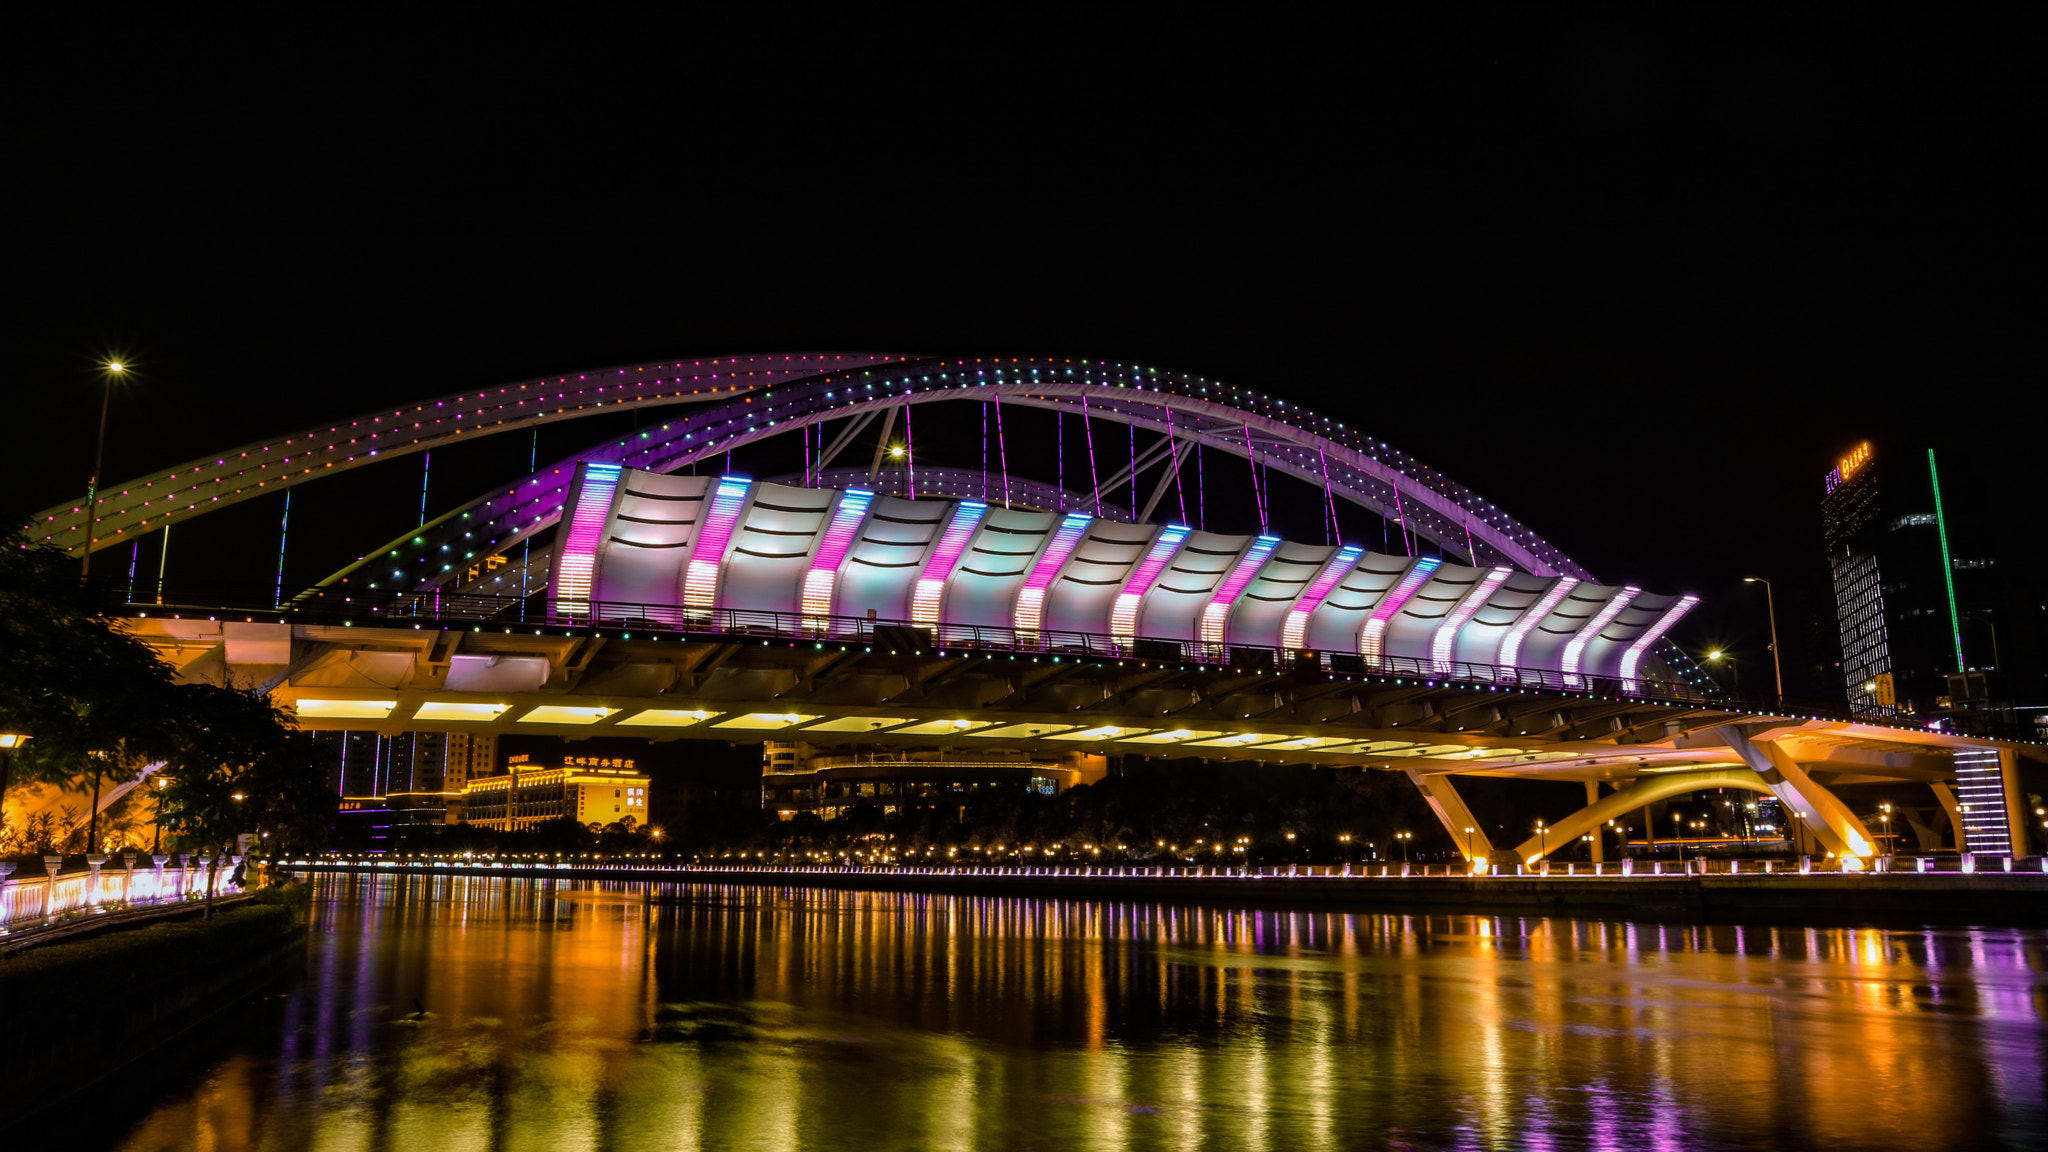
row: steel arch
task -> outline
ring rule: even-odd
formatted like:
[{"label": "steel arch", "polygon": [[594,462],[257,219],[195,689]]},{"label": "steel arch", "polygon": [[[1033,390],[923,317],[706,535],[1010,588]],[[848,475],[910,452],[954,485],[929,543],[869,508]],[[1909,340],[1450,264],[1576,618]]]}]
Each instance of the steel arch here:
[{"label": "steel arch", "polygon": [[[737,395],[812,376],[827,367],[843,368],[903,361],[906,357],[889,354],[812,352],[712,357],[633,366],[616,366],[463,391],[241,446],[104,488],[100,496],[92,549],[99,550],[171,524],[302,482],[467,439],[606,412],[691,403],[719,395]],[[82,555],[87,496],[37,512],[29,528],[43,541]]]},{"label": "steel arch", "polygon": [[[423,589],[457,581],[465,560],[501,551],[556,523],[578,463],[614,463],[665,473],[802,427],[903,405],[983,399],[1079,413],[1164,433],[1250,459],[1320,487],[1327,466],[1331,491],[1348,502],[1402,522],[1421,537],[1482,564],[1503,562],[1536,575],[1595,579],[1581,566],[1490,502],[1387,445],[1299,405],[1192,375],[1085,359],[943,358],[842,369],[739,396],[579,453],[450,512],[425,528],[409,531],[325,582],[332,583],[393,552],[406,563],[429,562],[428,573],[402,578]],[[433,570],[431,560],[445,544],[451,550],[446,564]]]}]

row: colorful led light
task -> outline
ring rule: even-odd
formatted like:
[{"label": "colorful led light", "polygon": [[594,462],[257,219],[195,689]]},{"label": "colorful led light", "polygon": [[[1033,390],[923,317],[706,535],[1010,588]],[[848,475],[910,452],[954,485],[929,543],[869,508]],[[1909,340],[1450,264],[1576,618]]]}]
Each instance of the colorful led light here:
[{"label": "colorful led light", "polygon": [[622,470],[619,464],[588,463],[583,465],[582,482],[567,532],[559,571],[556,575],[553,590],[553,611],[573,613],[588,612],[597,552]]},{"label": "colorful led light", "polygon": [[1633,586],[1626,586],[1616,593],[1566,645],[1563,656],[1562,670],[1565,674],[1567,686],[1580,687],[1579,672],[1584,650],[1590,643],[1643,590]]},{"label": "colorful led light", "polygon": [[1699,598],[1693,595],[1686,595],[1665,610],[1658,620],[1654,623],[1625,650],[1620,666],[1620,674],[1625,683],[1625,691],[1637,691],[1636,677],[1639,664],[1643,654],[1698,602]]},{"label": "colorful led light", "polygon": [[1545,620],[1581,581],[1573,577],[1561,577],[1522,615],[1503,639],[1495,661],[1498,666],[1515,667],[1519,658],[1520,649],[1527,635]]},{"label": "colorful led light", "polygon": [[1457,632],[1513,572],[1512,568],[1499,566],[1492,569],[1476,582],[1474,587],[1444,619],[1432,636],[1431,655],[1434,668],[1440,672],[1449,671]]},{"label": "colorful led light", "polygon": [[725,477],[719,481],[709,505],[686,571],[684,598],[686,607],[708,609],[714,606],[725,550],[730,541],[749,491],[750,481],[739,477]]},{"label": "colorful led light", "polygon": [[963,501],[956,507],[933,552],[927,561],[913,589],[911,612],[913,623],[932,625],[938,624],[945,586],[986,510],[986,504],[978,501]]},{"label": "colorful led light", "polygon": [[1116,599],[1111,613],[1111,633],[1116,642],[1127,643],[1134,639],[1138,610],[1143,597],[1149,590],[1161,571],[1172,558],[1191,530],[1183,526],[1171,525],[1164,529],[1130,577]]},{"label": "colorful led light", "polygon": [[1306,625],[1310,617],[1340,580],[1349,572],[1363,551],[1360,547],[1347,546],[1341,548],[1287,614],[1283,625],[1282,646],[1287,649],[1299,649],[1304,643]]},{"label": "colorful led light", "polygon": [[805,578],[802,594],[803,611],[809,617],[825,617],[831,614],[837,576],[855,536],[874,498],[874,492],[849,488],[843,492]]},{"label": "colorful led light", "polygon": [[1207,644],[1220,644],[1224,642],[1227,617],[1236,599],[1281,541],[1276,537],[1261,534],[1232,569],[1204,609],[1201,621],[1201,641]]},{"label": "colorful led light", "polygon": [[1040,625],[1046,589],[1078,545],[1093,517],[1085,513],[1073,512],[1064,518],[1044,552],[1039,557],[1018,594],[1014,612],[1014,626],[1021,631],[1036,631]]},{"label": "colorful led light", "polygon": [[1382,657],[1384,634],[1392,618],[1421,588],[1441,564],[1441,559],[1425,557],[1416,560],[1414,565],[1380,601],[1362,629],[1360,640],[1360,654],[1370,663],[1377,664]]}]

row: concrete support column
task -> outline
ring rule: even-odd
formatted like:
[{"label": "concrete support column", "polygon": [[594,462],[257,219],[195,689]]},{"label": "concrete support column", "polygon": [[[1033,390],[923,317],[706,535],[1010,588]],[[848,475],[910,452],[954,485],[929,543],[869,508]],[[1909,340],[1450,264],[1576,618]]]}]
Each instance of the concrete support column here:
[{"label": "concrete support column", "polygon": [[1456,791],[1448,774],[1424,774],[1411,767],[1404,770],[1444,826],[1459,850],[1468,860],[1487,861],[1493,852],[1493,846]]},{"label": "concrete support column", "polygon": [[[1603,825],[1595,825],[1593,831],[1591,859],[1594,864],[1604,863],[1604,834]],[[1591,807],[1599,802],[1599,783],[1595,781],[1587,781],[1585,786],[1587,806]]]},{"label": "concrete support column", "polygon": [[1929,785],[1948,818],[1951,827],[1955,848],[1960,853],[1967,852],[1966,830],[1963,824],[1959,803],[1950,786],[1942,782],[1934,782]]},{"label": "concrete support column", "polygon": [[1811,779],[1810,775],[1773,741],[1752,741],[1738,725],[1721,725],[1714,730],[1763,780],[1786,808],[1788,817],[1799,820],[1822,846],[1837,857],[1869,858],[1876,852],[1875,840],[1860,820],[1841,801]]},{"label": "concrete support column", "polygon": [[2030,855],[2029,822],[2031,818],[2019,773],[2018,754],[2015,748],[2006,747],[1999,750],[2001,777],[2011,842],[2011,856],[2016,857]]}]

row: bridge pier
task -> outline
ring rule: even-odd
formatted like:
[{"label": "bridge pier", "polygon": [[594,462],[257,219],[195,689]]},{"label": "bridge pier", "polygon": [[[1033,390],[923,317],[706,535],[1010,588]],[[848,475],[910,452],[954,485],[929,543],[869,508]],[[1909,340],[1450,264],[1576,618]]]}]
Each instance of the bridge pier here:
[{"label": "bridge pier", "polygon": [[1876,853],[1876,841],[1869,831],[1845,804],[1819,784],[1773,740],[1753,741],[1736,725],[1721,725],[1712,730],[1769,785],[1769,790],[1781,801],[1790,816],[1796,817],[1823,847],[1838,857],[1868,858]]},{"label": "bridge pier", "polygon": [[[1604,863],[1604,836],[1600,830],[1600,823],[1596,822],[1592,827],[1593,837],[1591,841],[1591,861],[1596,865]],[[1599,802],[1599,783],[1595,781],[1587,781],[1585,787],[1587,804],[1589,808]]]},{"label": "bridge pier", "polygon": [[1454,787],[1450,775],[1445,773],[1425,774],[1407,766],[1406,772],[1469,863],[1487,861],[1495,850],[1490,840]]}]

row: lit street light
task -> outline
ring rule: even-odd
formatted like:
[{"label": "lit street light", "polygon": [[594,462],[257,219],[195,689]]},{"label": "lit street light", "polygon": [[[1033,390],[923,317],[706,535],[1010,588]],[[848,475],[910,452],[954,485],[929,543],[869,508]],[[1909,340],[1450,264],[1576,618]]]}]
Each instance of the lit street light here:
[{"label": "lit street light", "polygon": [[126,366],[120,359],[111,359],[102,366],[103,386],[103,401],[96,444],[95,461],[89,485],[87,515],[83,526],[84,538],[81,577],[89,575],[89,570],[98,498],[98,484],[103,466],[104,444],[113,384],[126,373]]},{"label": "lit street light", "polygon": [[1753,577],[1744,577],[1744,583],[1760,583],[1765,586],[1767,594],[1767,608],[1770,622],[1771,640],[1777,694],[1782,704],[1783,697],[1782,664],[1779,652],[1778,639],[1775,619],[1774,593],[1771,583],[1768,579]]}]

